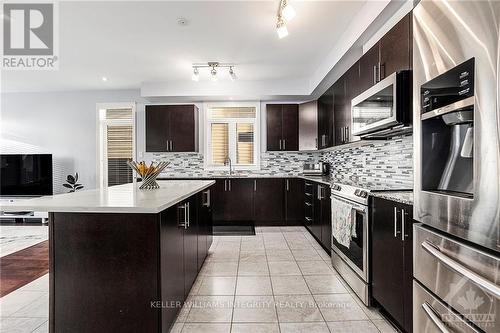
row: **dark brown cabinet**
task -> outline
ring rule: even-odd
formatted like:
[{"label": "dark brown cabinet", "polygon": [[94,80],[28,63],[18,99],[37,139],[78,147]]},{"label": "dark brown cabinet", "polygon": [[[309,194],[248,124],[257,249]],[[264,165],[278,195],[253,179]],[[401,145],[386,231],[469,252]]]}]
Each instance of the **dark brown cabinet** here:
[{"label": "dark brown cabinet", "polygon": [[194,105],[147,105],[145,109],[146,121],[146,152],[194,152],[198,151],[198,108]]},{"label": "dark brown cabinet", "polygon": [[[49,284],[50,302],[49,331],[57,332],[167,332],[175,321],[180,307],[189,292],[198,273],[198,262],[206,259],[198,251],[198,245],[210,243],[207,233],[211,219],[207,214],[203,223],[199,221],[203,201],[199,197],[203,193],[199,193],[157,214],[151,213],[50,213],[49,233],[50,237],[49,267],[51,279]],[[75,298],[75,282],[78,286],[79,296]],[[199,229],[205,223],[205,228]]]},{"label": "dark brown cabinet", "polygon": [[252,221],[254,218],[253,214],[254,184],[253,180],[248,178],[233,178],[229,179],[221,179],[217,180],[213,195],[214,215],[214,221]]},{"label": "dark brown cabinet", "polygon": [[298,131],[299,125],[298,104],[266,104],[267,118],[266,122],[267,126],[267,151],[298,151],[299,147],[299,135]]},{"label": "dark brown cabinet", "polygon": [[331,251],[331,213],[330,186],[320,183],[305,181],[304,190],[305,226],[309,231],[323,247],[328,253]]},{"label": "dark brown cabinet", "polygon": [[401,20],[388,32],[371,48],[363,55],[359,61],[359,67],[360,73],[359,84],[361,92],[366,90],[375,84],[393,73],[403,70],[411,69],[412,43],[411,18],[411,12]]},{"label": "dark brown cabinet", "polygon": [[333,101],[334,119],[334,123],[335,145],[340,145],[348,142],[346,135],[350,120],[350,110],[346,110],[347,97],[346,86],[347,84],[346,75],[344,75],[336,81],[332,88],[333,90]]},{"label": "dark brown cabinet", "polygon": [[256,225],[278,225],[283,224],[284,216],[283,217],[284,196],[283,185],[284,181],[280,178],[259,178],[253,180],[254,188],[254,220]]},{"label": "dark brown cabinet", "polygon": [[295,178],[284,179],[285,183],[285,220],[287,225],[302,225],[304,218],[304,180]]},{"label": "dark brown cabinet", "polygon": [[371,205],[372,237],[371,256],[372,278],[372,296],[387,312],[405,332],[412,332],[412,264],[413,260],[412,243],[412,206],[402,204],[379,198],[373,198]]},{"label": "dark brown cabinet", "polygon": [[198,270],[199,272],[207,255],[213,239],[212,233],[213,233],[211,198],[212,196],[212,189],[207,189],[200,194],[197,199],[198,201],[198,244],[197,248],[198,252]]},{"label": "dark brown cabinet", "polygon": [[381,38],[379,42],[380,52],[380,64],[379,69],[380,73],[379,75],[381,80],[393,73],[403,70],[411,69],[412,57],[411,59],[412,49],[411,14],[407,14],[404,18],[397,23],[390,31]]},{"label": "dark brown cabinet", "polygon": [[333,87],[325,92],[318,100],[318,148],[321,149],[332,147],[334,144],[333,136],[334,132],[334,92]]}]

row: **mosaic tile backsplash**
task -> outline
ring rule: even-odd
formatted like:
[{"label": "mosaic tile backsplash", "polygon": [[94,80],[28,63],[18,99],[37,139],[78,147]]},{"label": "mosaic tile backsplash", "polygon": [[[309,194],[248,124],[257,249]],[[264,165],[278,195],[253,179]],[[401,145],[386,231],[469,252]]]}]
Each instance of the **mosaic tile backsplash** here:
[{"label": "mosaic tile backsplash", "polygon": [[[318,161],[320,157],[319,153],[311,152],[266,152],[261,154],[261,169],[253,171],[236,171],[240,175],[280,176],[297,175],[301,173],[303,168],[303,164],[307,162],[313,162]],[[175,178],[192,177],[208,177],[213,176],[224,175],[228,172],[218,171],[210,171],[204,170],[204,164],[203,155],[198,153],[153,153],[148,160],[159,161],[167,161],[171,163],[159,177],[171,177]]]},{"label": "mosaic tile backsplash", "polygon": [[407,135],[389,140],[361,143],[355,146],[342,149],[338,149],[322,153],[321,159],[331,164],[331,176],[333,182],[343,183],[366,184],[373,184],[374,187],[392,189],[413,189],[413,139],[411,135]]},{"label": "mosaic tile backsplash", "polygon": [[[304,162],[314,162],[321,160],[330,164],[332,182],[355,184],[372,188],[395,189],[413,189],[413,145],[412,136],[408,135],[385,141],[360,142],[354,146],[336,148],[330,151],[322,152],[267,152],[261,153],[261,169],[253,171],[238,171],[237,175],[260,176],[289,176],[301,174]],[[210,171],[204,170],[204,164],[203,155],[198,153],[155,153],[146,155],[146,161],[167,161],[171,163],[159,177],[181,178],[221,176],[228,173],[221,171]]]}]

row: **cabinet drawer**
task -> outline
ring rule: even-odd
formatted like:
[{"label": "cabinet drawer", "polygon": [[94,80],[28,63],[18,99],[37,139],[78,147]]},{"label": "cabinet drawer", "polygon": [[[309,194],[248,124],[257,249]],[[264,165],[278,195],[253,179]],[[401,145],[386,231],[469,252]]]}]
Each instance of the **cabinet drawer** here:
[{"label": "cabinet drawer", "polygon": [[466,333],[479,333],[479,331],[474,328],[455,313],[444,304],[427,291],[416,281],[413,282],[414,305],[413,310],[413,331],[420,333],[443,333],[442,327],[447,330],[443,332]]},{"label": "cabinet drawer", "polygon": [[414,230],[414,277],[437,296],[447,302],[453,308],[466,316],[471,321],[486,332],[497,332],[500,325],[500,317],[496,313],[500,307],[500,292],[498,272],[500,265],[500,258],[446,237],[422,225],[415,225]]}]

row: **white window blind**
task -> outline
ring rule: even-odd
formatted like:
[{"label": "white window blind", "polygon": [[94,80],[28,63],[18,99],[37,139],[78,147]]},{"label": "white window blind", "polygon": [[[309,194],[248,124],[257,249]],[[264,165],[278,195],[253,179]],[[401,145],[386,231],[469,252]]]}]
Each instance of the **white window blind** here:
[{"label": "white window blind", "polygon": [[133,114],[132,109],[106,109],[105,130],[106,147],[107,167],[107,180],[108,186],[123,184],[132,182],[133,178],[132,171],[126,162],[133,159]]},{"label": "white window blind", "polygon": [[208,144],[205,164],[210,168],[223,168],[226,161],[230,158],[233,166],[238,169],[254,169],[259,167],[259,162],[255,156],[258,156],[256,139],[258,136],[259,125],[258,118],[258,109],[254,104],[251,106],[226,106],[220,105],[207,107],[206,128],[210,129],[206,132]]}]

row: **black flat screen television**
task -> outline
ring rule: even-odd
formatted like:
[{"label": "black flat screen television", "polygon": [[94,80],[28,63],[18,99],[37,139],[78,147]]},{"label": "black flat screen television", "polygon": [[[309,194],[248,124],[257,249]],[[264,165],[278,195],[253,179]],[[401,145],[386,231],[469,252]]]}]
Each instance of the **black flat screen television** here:
[{"label": "black flat screen television", "polygon": [[0,196],[32,196],[53,195],[53,175],[52,154],[0,154]]}]

